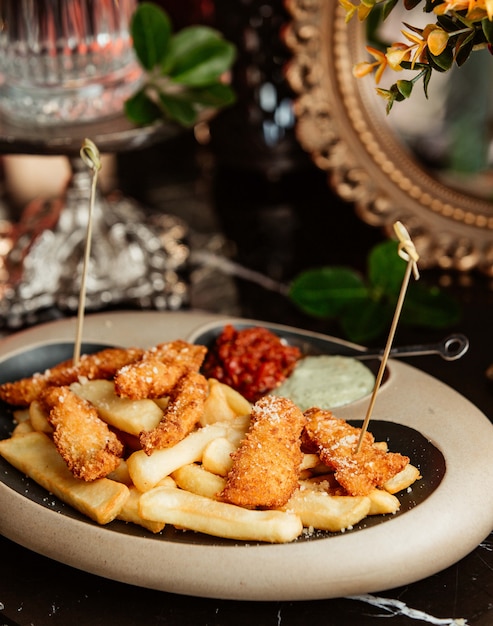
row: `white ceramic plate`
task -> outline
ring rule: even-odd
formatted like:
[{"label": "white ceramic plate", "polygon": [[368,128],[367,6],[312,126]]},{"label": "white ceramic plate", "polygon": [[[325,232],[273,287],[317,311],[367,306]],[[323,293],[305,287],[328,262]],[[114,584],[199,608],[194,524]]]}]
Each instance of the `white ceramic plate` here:
[{"label": "white ceramic plate", "polygon": [[[50,497],[8,465],[0,468],[0,532],[23,546],[77,568],[115,580],[174,593],[239,600],[278,600],[318,599],[379,591],[420,580],[458,561],[486,537],[493,527],[493,464],[489,461],[493,447],[493,426],[479,410],[452,389],[416,369],[395,360],[389,365],[390,377],[380,390],[374,410],[374,427],[384,431],[388,423],[389,443],[393,449],[394,438],[408,432],[411,442],[398,442],[424,457],[411,460],[423,466],[423,484],[413,489],[406,511],[383,522],[339,535],[326,534],[284,545],[250,544],[222,540],[170,529],[160,537],[118,521],[101,528]],[[99,344],[148,347],[174,338],[190,339],[198,335],[196,330],[221,318],[203,313],[121,313],[89,315],[84,324],[84,341]],[[0,341],[0,371],[3,381],[8,363],[16,363],[48,345],[74,341],[76,321],[72,319],[42,325]],[[367,405],[367,398],[337,410],[338,415],[347,419],[363,419]],[[334,339],[327,343],[345,351],[358,348]],[[4,409],[0,415],[4,435],[9,417]],[[308,341],[316,335],[302,333]]]}]

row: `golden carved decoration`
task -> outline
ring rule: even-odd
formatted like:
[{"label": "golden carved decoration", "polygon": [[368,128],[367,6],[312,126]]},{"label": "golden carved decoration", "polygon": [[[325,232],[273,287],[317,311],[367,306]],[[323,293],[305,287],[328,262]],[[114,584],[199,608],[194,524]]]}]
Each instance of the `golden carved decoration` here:
[{"label": "golden carved decoration", "polygon": [[345,13],[336,0],[286,0],[286,5],[292,17],[285,33],[285,40],[293,55],[287,71],[287,78],[296,95],[295,102],[298,140],[319,168],[327,172],[329,183],[340,197],[354,205],[357,214],[363,221],[391,233],[393,224],[399,220],[406,225],[419,253],[421,267],[435,267],[465,271],[477,269],[493,277],[493,204],[448,187],[429,174],[391,128],[386,115],[384,102],[376,96],[373,80],[355,79],[352,74],[352,66],[366,57],[364,27],[355,19],[346,25]]}]

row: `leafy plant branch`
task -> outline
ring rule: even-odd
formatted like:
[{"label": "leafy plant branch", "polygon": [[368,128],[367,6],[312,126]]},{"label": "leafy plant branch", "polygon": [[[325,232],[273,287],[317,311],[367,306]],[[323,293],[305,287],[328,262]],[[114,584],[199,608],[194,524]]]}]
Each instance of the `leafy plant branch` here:
[{"label": "leafy plant branch", "polygon": [[[367,51],[373,57],[373,61],[362,61],[354,67],[353,73],[358,78],[374,73],[377,87],[386,68],[397,72],[405,69],[416,71],[415,78],[408,80],[397,80],[387,89],[377,88],[377,93],[387,101],[387,113],[391,110],[394,103],[402,101],[410,97],[415,83],[422,79],[424,92],[428,97],[428,85],[433,72],[447,72],[455,65],[462,66],[474,51],[486,48],[492,51],[493,45],[493,0],[360,0],[356,3],[351,0],[338,0],[346,12],[346,22],[357,16],[358,20],[367,22],[368,41]],[[399,6],[410,12],[421,4],[423,12],[433,15],[434,21],[421,28],[402,22],[406,30],[401,31],[405,40],[390,44],[380,41],[378,33],[379,26]]]},{"label": "leafy plant branch", "polygon": [[[288,296],[294,304],[307,314],[320,319],[334,320],[338,322],[345,336],[354,342],[367,342],[384,334],[388,329],[392,319],[407,264],[397,257],[397,242],[389,240],[374,247],[369,254],[367,264],[367,275],[363,276],[350,268],[333,266],[304,271],[294,278],[289,288]],[[460,320],[460,309],[456,301],[447,294],[436,287],[430,287],[420,281],[409,285],[400,320],[403,326],[440,329],[450,326]]]},{"label": "leafy plant branch", "polygon": [[138,6],[133,15],[130,26],[134,49],[138,60],[146,74],[144,84],[125,104],[125,113],[130,120],[139,125],[150,124],[163,118],[187,127],[194,126],[203,110],[218,110],[235,102],[235,92],[224,80],[236,59],[236,48],[217,31],[209,27],[200,25],[186,27],[175,34],[168,14],[155,4],[144,2]]}]

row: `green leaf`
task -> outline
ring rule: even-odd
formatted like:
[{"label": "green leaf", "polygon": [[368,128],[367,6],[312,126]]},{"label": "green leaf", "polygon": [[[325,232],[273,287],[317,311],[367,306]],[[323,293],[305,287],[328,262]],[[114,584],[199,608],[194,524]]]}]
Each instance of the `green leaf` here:
[{"label": "green leaf", "polygon": [[159,116],[164,116],[168,119],[177,122],[185,127],[189,127],[196,123],[200,111],[204,108],[216,108],[228,106],[235,101],[235,93],[229,86],[219,83],[207,87],[199,88],[184,89],[177,93],[162,91],[158,91],[157,96],[159,100],[160,109],[158,108]]},{"label": "green leaf", "polygon": [[218,32],[210,28],[202,26],[192,26],[184,29],[172,37],[168,57],[165,62],[163,68],[175,82],[190,86],[203,86],[213,83],[225,72],[230,68],[235,58],[236,50],[232,44],[224,40]]},{"label": "green leaf", "polygon": [[447,46],[443,52],[439,55],[435,56],[428,52],[428,56],[430,60],[430,64],[432,65],[434,69],[444,72],[450,70],[454,61],[454,57],[453,52],[450,46]]},{"label": "green leaf", "polygon": [[412,31],[416,33],[421,36],[422,36],[423,32],[423,29],[412,25],[406,22],[403,22],[403,24],[407,29]]},{"label": "green leaf", "polygon": [[339,267],[324,267],[319,269],[309,270],[302,273],[295,278],[290,286],[289,297],[299,308],[310,315],[321,318],[332,318],[338,316],[347,305],[352,302],[362,302],[368,298],[368,290],[359,274],[347,268]]},{"label": "green leaf", "polygon": [[387,101],[386,111],[388,115],[393,107],[394,102],[400,102],[405,99],[402,93],[400,92],[396,83],[394,83],[389,89],[377,88],[377,94],[381,97]]},{"label": "green leaf", "polygon": [[398,0],[386,0],[382,9],[383,11],[383,19],[385,20],[391,13],[397,4]]},{"label": "green leaf", "polygon": [[185,99],[191,102],[194,102],[204,107],[209,107],[216,108],[228,106],[234,103],[236,98],[236,95],[233,89],[228,85],[221,83],[215,83],[205,87],[195,88],[191,88],[182,92],[181,96]]},{"label": "green leaf", "polygon": [[468,45],[464,45],[459,47],[457,52],[456,59],[455,59],[458,67],[461,67],[467,60],[470,56],[473,49],[473,47]]},{"label": "green leaf", "polygon": [[[346,267],[324,267],[303,272],[293,280],[288,295],[292,302],[309,315],[324,319],[335,319],[339,322],[342,332],[352,341],[363,343],[379,337],[390,329],[407,266],[407,262],[398,256],[398,243],[392,239],[375,246],[368,255],[368,277],[367,282],[356,272]],[[456,323],[460,318],[460,308],[456,301],[436,287],[429,287],[421,282],[409,282],[399,323],[403,325],[433,328],[443,328]]]},{"label": "green leaf", "polygon": [[431,79],[432,71],[431,67],[429,67],[423,71],[423,87],[424,93],[426,98],[428,98],[428,91],[430,79]]},{"label": "green leaf", "polygon": [[157,105],[148,98],[143,88],[135,94],[124,103],[124,111],[127,117],[133,122],[138,125],[151,124],[161,117],[161,111]]},{"label": "green leaf", "polygon": [[133,15],[131,20],[130,31],[132,36],[134,49],[138,59],[144,69],[148,71],[161,64],[167,52],[171,36],[172,28],[171,22],[167,14],[157,6],[151,3],[144,2],[138,6]]},{"label": "green leaf", "polygon": [[375,246],[370,252],[368,258],[368,281],[373,292],[377,291],[383,294],[397,295],[399,293],[404,275],[406,270],[406,262],[398,256],[398,245],[396,241],[392,240],[387,240]]},{"label": "green leaf", "polygon": [[221,83],[222,75],[231,68],[237,53],[234,45],[226,41],[218,31],[204,26],[192,26],[184,29],[177,34],[173,34],[171,22],[166,12],[159,7],[149,2],[142,2],[134,12],[131,22],[131,31],[134,49],[141,65],[149,74],[142,90],[127,100],[124,109],[127,116],[132,122],[143,125],[151,123],[160,118],[170,119],[188,128],[195,123],[202,108],[219,109],[232,104],[235,100],[235,93],[231,87]]},{"label": "green leaf", "polygon": [[175,95],[163,93],[159,93],[159,103],[167,118],[177,122],[185,127],[191,127],[196,122],[198,115],[198,111],[191,101],[181,95]]},{"label": "green leaf", "polygon": [[451,17],[446,14],[437,16],[436,22],[441,28],[447,32],[453,32],[457,30],[457,22]]},{"label": "green leaf", "polygon": [[475,41],[474,40],[474,30],[469,33],[465,33],[459,37],[458,36],[455,45],[455,61],[459,67],[464,64],[471,55],[474,48]]},{"label": "green leaf", "polygon": [[461,310],[457,302],[447,294],[435,287],[431,288],[421,283],[411,283],[408,288],[401,315],[401,320],[403,324],[418,327],[437,328],[444,328],[452,325],[458,322],[461,316]]},{"label": "green leaf", "polygon": [[410,80],[405,80],[401,79],[396,82],[396,85],[398,90],[406,99],[410,97],[412,93],[413,86],[413,82]]},{"label": "green leaf", "polygon": [[359,343],[365,343],[382,335],[390,328],[393,312],[392,307],[385,303],[368,300],[357,305],[349,305],[340,320],[341,328],[349,340]]},{"label": "green leaf", "polygon": [[411,10],[415,8],[422,0],[404,0],[404,5],[407,10]]},{"label": "green leaf", "polygon": [[484,18],[481,23],[482,30],[486,39],[486,40],[489,44],[493,44],[493,20],[489,21],[491,20]]}]

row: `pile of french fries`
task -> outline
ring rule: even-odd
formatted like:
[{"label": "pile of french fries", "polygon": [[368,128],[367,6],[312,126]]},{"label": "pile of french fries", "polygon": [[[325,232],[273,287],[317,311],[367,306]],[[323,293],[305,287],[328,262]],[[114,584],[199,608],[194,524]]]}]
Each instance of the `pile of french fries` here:
[{"label": "pile of french fries", "polygon": [[129,400],[116,395],[113,380],[82,380],[71,385],[71,390],[91,403],[104,421],[126,438],[127,447],[134,448],[128,456],[122,459],[118,468],[106,477],[87,482],[74,477],[59,454],[51,438],[52,428],[42,407],[35,399],[27,409],[14,411],[15,426],[10,438],[0,441],[0,454],[12,465],[66,503],[100,524],[106,524],[116,519],[137,524],[154,533],[162,531],[166,524],[218,537],[255,542],[286,543],[315,530],[337,532],[349,529],[367,516],[395,513],[401,505],[395,494],[413,484],[419,477],[419,470],[410,464],[380,489],[374,489],[368,496],[329,495],[332,475],[316,454],[304,454],[299,479],[299,488],[281,510],[252,510],[220,501],[216,496],[223,490],[232,462],[231,454],[237,449],[249,428],[250,403],[232,388],[214,379],[208,379],[209,392],[199,426],[176,445],[147,454],[137,446],[139,432],[153,429],[161,419],[166,399]]}]

